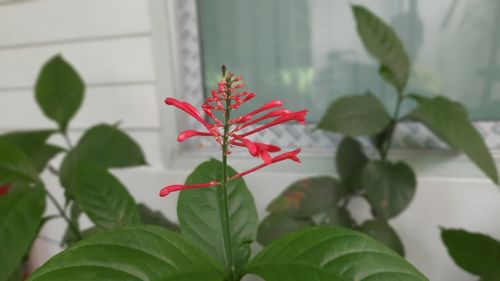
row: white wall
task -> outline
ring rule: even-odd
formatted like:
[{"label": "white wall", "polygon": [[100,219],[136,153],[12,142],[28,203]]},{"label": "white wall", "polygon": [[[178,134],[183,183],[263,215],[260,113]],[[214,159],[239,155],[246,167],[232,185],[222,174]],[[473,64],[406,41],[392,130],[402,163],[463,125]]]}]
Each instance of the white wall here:
[{"label": "white wall", "polygon": [[[72,124],[70,133],[75,142],[84,129],[97,122],[110,122],[123,121],[123,127],[141,144],[147,155],[150,167],[116,172],[137,199],[163,211],[170,218],[175,219],[175,206],[177,194],[162,200],[157,195],[160,188],[169,183],[182,182],[189,171],[162,168],[161,145],[167,141],[160,139],[160,112],[165,93],[158,93],[156,86],[161,74],[155,74],[154,59],[152,49],[152,29],[147,0],[39,0],[22,2],[14,5],[0,5],[0,132],[18,129],[54,128],[53,124],[44,118],[34,102],[32,88],[38,71],[43,62],[59,52],[79,70],[87,84],[87,95],[81,111]],[[426,176],[420,178],[416,197],[410,208],[394,221],[393,225],[401,235],[407,250],[407,258],[432,280],[470,281],[475,279],[458,269],[447,255],[439,237],[438,226],[461,227],[490,234],[500,239],[500,224],[497,219],[500,212],[500,195],[497,188],[484,179],[475,177],[446,178]],[[248,176],[247,182],[256,199],[260,216],[264,216],[264,210],[269,201],[293,181],[308,175],[307,173],[269,173],[265,172]],[[59,221],[47,224],[34,250],[32,265],[37,266],[61,249],[52,240],[59,241],[65,224]],[[62,199],[62,194],[56,179],[45,173],[49,188]],[[361,219],[368,211],[365,205],[356,203],[351,206]],[[457,175],[464,174],[463,170],[456,170]],[[62,142],[55,137],[54,142]],[[433,175],[427,171],[424,175]]]}]

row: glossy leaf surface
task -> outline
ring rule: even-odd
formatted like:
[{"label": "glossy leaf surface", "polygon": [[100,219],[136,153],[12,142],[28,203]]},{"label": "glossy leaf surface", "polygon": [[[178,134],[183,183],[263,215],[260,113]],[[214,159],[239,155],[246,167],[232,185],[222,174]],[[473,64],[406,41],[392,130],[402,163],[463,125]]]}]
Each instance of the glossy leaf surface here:
[{"label": "glossy leaf surface", "polygon": [[219,266],[207,255],[190,243],[174,233],[155,226],[137,226],[107,231],[90,237],[76,244],[69,249],[55,256],[30,276],[29,281],[64,281],[68,280],[77,281],[99,280],[116,281],[149,281],[153,280],[176,281],[204,280],[209,281],[224,281],[224,276]]},{"label": "glossy leaf surface", "polygon": [[364,95],[354,95],[342,97],[338,99],[329,107],[319,123],[317,128],[354,137],[359,136],[367,136],[374,135],[380,132],[390,124],[390,118],[382,103],[371,94],[368,93]]},{"label": "glossy leaf surface", "polygon": [[[224,264],[224,258],[221,213],[218,202],[218,186],[213,187],[185,190],[181,191],[178,203],[177,211],[181,228],[181,235],[199,246],[216,259],[219,263]],[[230,181],[228,185],[229,215],[229,221],[233,253],[233,259],[238,271],[246,262],[250,256],[250,245],[256,238],[258,222],[256,209],[253,197],[248,190],[245,183],[242,179]],[[187,179],[186,184],[193,184],[211,181],[219,181],[221,176],[221,162],[216,160],[211,160],[200,164]],[[236,174],[236,171],[229,169],[229,176]]]},{"label": "glossy leaf surface", "polygon": [[329,227],[315,227],[291,234],[272,243],[261,252],[247,265],[246,272],[258,275],[268,281],[281,281],[285,280],[310,281],[425,281],[428,280],[411,265],[398,255],[378,242],[367,236],[358,232],[348,229]]}]

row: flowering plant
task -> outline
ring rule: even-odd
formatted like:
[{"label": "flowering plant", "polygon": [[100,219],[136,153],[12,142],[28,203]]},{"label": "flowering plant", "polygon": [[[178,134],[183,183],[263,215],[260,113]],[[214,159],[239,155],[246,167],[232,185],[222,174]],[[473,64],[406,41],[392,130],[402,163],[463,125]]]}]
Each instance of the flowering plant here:
[{"label": "flowering plant", "polygon": [[[281,108],[282,102],[273,101],[251,112],[232,118],[232,114],[242,104],[251,100],[256,95],[245,91],[238,92],[243,86],[241,79],[223,68],[221,81],[201,108],[209,119],[205,119],[193,105],[168,97],[166,103],[181,109],[203,125],[204,131],[187,130],[179,134],[178,140],[183,141],[191,137],[212,137],[220,147],[223,161],[211,160],[198,166],[188,178],[186,183],[166,186],[160,192],[161,197],[180,190],[178,211],[181,233],[177,234],[162,227],[133,224],[102,232],[84,239],[51,259],[30,277],[29,281],[88,280],[180,280],[233,281],[240,280],[246,275],[257,275],[268,281],[299,280],[345,281],[382,279],[387,280],[427,280],[423,275],[394,252],[372,239],[360,233],[347,229],[327,227],[310,228],[287,236],[271,244],[251,259],[251,243],[255,240],[257,229],[257,214],[254,201],[242,177],[269,165],[288,160],[299,162],[300,149],[281,153],[278,146],[252,141],[249,137],[254,133],[285,122],[294,121],[304,124],[307,110],[293,112]],[[252,157],[262,158],[262,164],[243,172],[238,173],[228,165],[228,157],[234,147],[244,147]],[[92,169],[88,169],[76,176],[83,180],[92,178],[99,173]],[[260,121],[268,121],[263,126]],[[254,124],[256,128],[248,128]],[[112,181],[108,178],[104,183]]]}]

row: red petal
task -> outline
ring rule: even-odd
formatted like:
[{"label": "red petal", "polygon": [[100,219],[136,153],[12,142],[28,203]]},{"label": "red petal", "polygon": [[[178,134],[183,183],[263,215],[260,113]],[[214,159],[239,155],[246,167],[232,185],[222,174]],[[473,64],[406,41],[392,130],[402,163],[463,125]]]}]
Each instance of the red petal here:
[{"label": "red petal", "polygon": [[172,185],[162,188],[159,194],[162,197],[164,197],[171,193],[176,191],[180,191],[186,189],[200,188],[204,187],[215,186],[220,184],[219,182],[211,181],[212,182],[198,184],[188,185]]},{"label": "red petal", "polygon": [[178,142],[182,142],[185,141],[185,140],[195,136],[214,136],[210,133],[206,132],[202,132],[191,130],[187,130],[183,132],[182,132],[178,135],[177,140]]}]

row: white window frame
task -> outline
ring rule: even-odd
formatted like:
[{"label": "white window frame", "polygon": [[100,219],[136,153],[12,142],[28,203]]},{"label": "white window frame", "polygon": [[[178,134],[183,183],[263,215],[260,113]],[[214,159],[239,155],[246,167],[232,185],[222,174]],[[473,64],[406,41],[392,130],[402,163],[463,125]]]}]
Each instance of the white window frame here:
[{"label": "white window frame", "polygon": [[[203,141],[187,144],[180,144],[175,141],[178,132],[194,128],[198,125],[185,115],[165,107],[163,101],[165,97],[169,96],[188,101],[195,105],[201,105],[203,98],[201,59],[198,29],[196,0],[150,0],[153,35],[153,47],[156,69],[158,98],[160,106],[162,156],[167,169],[189,170],[210,157],[219,158],[215,143]],[[464,155],[448,148],[428,130],[422,124],[406,123],[397,127],[394,143],[395,148],[390,153],[391,159],[408,162],[416,171],[418,176],[435,179],[458,179],[475,181],[488,181],[485,175]],[[279,173],[336,174],[334,160],[335,148],[342,137],[315,130],[310,126],[289,125],[279,132],[280,140],[275,139],[272,132],[259,136],[262,140],[284,144],[291,143],[290,149],[294,146],[303,148],[302,156],[303,164],[285,163],[268,168],[268,172]],[[498,122],[478,122],[474,123],[483,136],[497,164],[500,168],[500,121]],[[243,153],[235,152],[231,164],[239,170],[253,166],[257,161],[248,157]],[[297,134],[301,136],[297,142]]]}]

